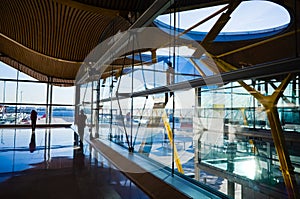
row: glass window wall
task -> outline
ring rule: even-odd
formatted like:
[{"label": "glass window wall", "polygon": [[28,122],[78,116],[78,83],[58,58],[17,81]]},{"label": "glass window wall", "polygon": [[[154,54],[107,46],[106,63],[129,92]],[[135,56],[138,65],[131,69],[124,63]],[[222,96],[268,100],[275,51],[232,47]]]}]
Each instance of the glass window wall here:
[{"label": "glass window wall", "polygon": [[9,66],[1,62],[0,63],[1,74],[0,79],[0,124],[7,124],[5,125],[14,124],[31,124],[30,113],[34,108],[38,113],[38,117],[37,124],[60,123],[74,123],[74,87],[64,87],[54,86],[45,82],[38,81],[21,72],[16,70]]},{"label": "glass window wall", "polygon": [[[154,71],[132,70],[117,78],[113,76],[108,78],[90,82],[80,86],[80,101],[90,124],[90,136],[102,139],[107,139],[164,165],[221,191],[227,194],[231,191],[236,191],[236,196],[251,188],[248,184],[254,184],[263,192],[263,185],[275,190],[269,194],[274,194],[285,186],[280,168],[280,164],[271,133],[271,128],[264,105],[237,82],[199,88],[187,88],[174,91],[143,94],[150,89],[160,88],[160,86],[168,86],[168,75],[167,68],[161,71]],[[299,124],[299,76],[295,76],[289,83],[283,94],[280,98],[276,106],[292,165],[295,169],[296,179],[299,179],[300,164],[299,159],[299,151],[293,136],[300,133]],[[282,81],[275,79],[262,80],[245,80],[244,82],[251,86],[265,96],[273,94]]]}]

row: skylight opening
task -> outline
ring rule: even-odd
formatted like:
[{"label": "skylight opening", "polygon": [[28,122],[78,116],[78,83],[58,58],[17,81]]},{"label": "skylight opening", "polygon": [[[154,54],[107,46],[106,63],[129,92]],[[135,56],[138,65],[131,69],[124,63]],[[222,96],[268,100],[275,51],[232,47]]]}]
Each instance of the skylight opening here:
[{"label": "skylight opening", "polygon": [[[234,12],[233,12],[229,21],[222,30],[221,33],[230,32],[242,32],[257,31],[275,28],[285,25],[290,23],[290,16],[287,10],[283,7],[279,5],[272,2],[266,1],[245,1],[240,4]],[[176,14],[177,21],[176,28],[186,29],[190,27],[220,9],[226,5],[212,7],[180,12]],[[217,16],[195,28],[193,31],[208,32],[217,20],[220,15]],[[169,25],[174,26],[174,21],[173,23],[174,18],[173,14],[166,14],[158,17],[157,20]]]}]

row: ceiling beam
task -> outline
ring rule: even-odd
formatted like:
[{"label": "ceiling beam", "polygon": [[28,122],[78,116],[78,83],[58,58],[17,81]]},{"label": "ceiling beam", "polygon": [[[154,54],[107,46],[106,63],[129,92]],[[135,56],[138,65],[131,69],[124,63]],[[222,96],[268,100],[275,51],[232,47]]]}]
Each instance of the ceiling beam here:
[{"label": "ceiling beam", "polygon": [[[173,91],[183,90],[205,86],[209,85],[213,85],[225,83],[238,81],[240,80],[264,78],[291,73],[296,73],[300,72],[300,58],[292,58],[294,59],[283,60],[275,62],[262,64],[248,67],[241,69],[210,76],[182,82],[171,85],[159,87],[138,92],[133,93],[130,97],[137,97],[146,96],[154,94],[163,93]],[[222,80],[222,82],[219,81]]]},{"label": "ceiling beam", "polygon": [[175,0],[157,0],[141,15],[129,29],[129,30],[131,29],[143,27],[150,25],[155,18],[161,14],[171,6],[173,5],[174,1]]}]

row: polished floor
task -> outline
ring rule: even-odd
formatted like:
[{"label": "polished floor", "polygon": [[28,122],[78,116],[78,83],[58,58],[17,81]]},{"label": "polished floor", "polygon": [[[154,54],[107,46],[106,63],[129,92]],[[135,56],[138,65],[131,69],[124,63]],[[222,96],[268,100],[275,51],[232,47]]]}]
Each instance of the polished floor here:
[{"label": "polished floor", "polygon": [[45,199],[50,198],[70,198],[74,199],[79,198],[125,198],[123,199],[139,198],[143,199],[149,197],[119,171],[100,154],[96,152],[85,143],[82,150],[78,147],[74,146],[74,134],[71,128],[53,128],[51,129],[37,129],[33,135],[30,129],[0,129],[0,198],[10,199],[19,198],[41,198]]}]

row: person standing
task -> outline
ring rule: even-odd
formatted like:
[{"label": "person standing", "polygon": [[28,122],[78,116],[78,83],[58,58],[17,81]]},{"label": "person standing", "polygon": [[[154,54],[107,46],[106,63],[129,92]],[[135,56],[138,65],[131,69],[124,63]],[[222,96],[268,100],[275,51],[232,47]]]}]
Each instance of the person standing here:
[{"label": "person standing", "polygon": [[31,111],[31,117],[30,115],[32,127],[32,131],[35,132],[37,117],[37,112],[34,110]]},{"label": "person standing", "polygon": [[130,126],[131,117],[131,113],[129,111],[126,115],[126,125],[129,126]]},{"label": "person standing", "polygon": [[78,124],[77,122],[78,128],[78,133],[80,137],[80,148],[83,149],[83,141],[84,133],[84,129],[86,125],[86,122],[87,116],[85,115],[83,110],[81,110],[79,115],[78,116]]}]

